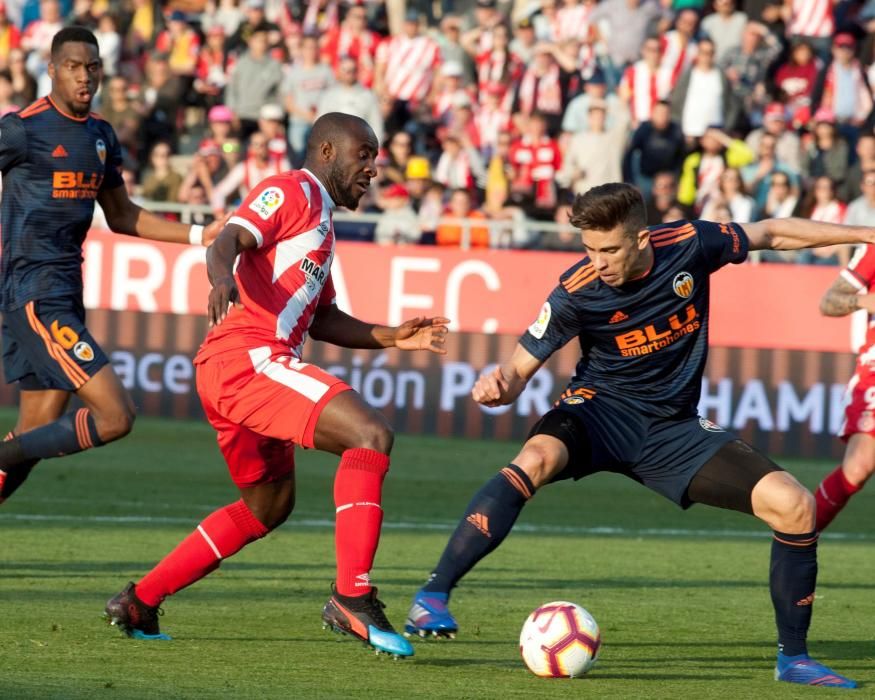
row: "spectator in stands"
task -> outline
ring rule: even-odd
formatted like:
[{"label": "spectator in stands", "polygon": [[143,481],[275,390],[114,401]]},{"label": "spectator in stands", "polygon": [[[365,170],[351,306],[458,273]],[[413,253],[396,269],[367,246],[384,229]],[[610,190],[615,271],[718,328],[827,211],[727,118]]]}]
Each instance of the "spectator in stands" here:
[{"label": "spectator in stands", "polygon": [[128,94],[129,87],[128,80],[119,74],[105,81],[101,90],[101,115],[112,125],[119,141],[126,153],[136,155],[139,150],[140,129],[142,121],[141,113]]},{"label": "spectator in stands", "polygon": [[599,69],[584,84],[583,92],[571,99],[564,111],[561,127],[562,133],[561,143],[567,143],[574,134],[589,129],[589,105],[593,100],[606,106],[606,128],[610,129],[615,120],[620,119],[627,120],[628,107],[618,95],[614,92],[609,93],[603,72]]},{"label": "spectator in stands", "polygon": [[9,67],[10,55],[12,51],[20,46],[21,38],[19,29],[15,25],[10,19],[7,12],[7,7],[5,2],[0,1],[0,69],[5,69]]},{"label": "spectator in stands", "polygon": [[206,3],[205,11],[202,17],[202,27],[208,36],[214,27],[221,27],[223,36],[232,36],[245,19],[244,13],[238,5],[238,0],[219,0]]},{"label": "spectator in stands", "polygon": [[679,183],[678,200],[684,206],[693,207],[695,212],[700,212],[709,197],[716,193],[721,175],[726,168],[740,168],[753,161],[754,155],[743,141],[731,138],[719,128],[710,127],[699,141],[699,148],[684,160],[681,177]]},{"label": "spectator in stands", "polygon": [[420,211],[420,205],[426,193],[433,184],[431,177],[431,165],[427,158],[420,156],[413,156],[408,159],[406,166],[404,184],[411,198],[411,203],[416,211]]},{"label": "spectator in stands", "polygon": [[364,4],[351,4],[347,10],[341,23],[323,35],[321,48],[323,60],[333,67],[336,73],[340,72],[341,62],[348,58],[353,59],[358,72],[357,81],[366,88],[370,88],[373,84],[376,54],[381,38],[367,27],[366,10]]},{"label": "spectator in stands", "polygon": [[482,189],[486,183],[486,169],[478,150],[466,135],[450,131],[444,138],[442,145],[443,150],[435,168],[434,179],[449,189],[465,188],[470,189]]},{"label": "spectator in stands", "polygon": [[431,93],[428,98],[431,119],[436,124],[444,124],[448,122],[453,104],[463,96],[470,100],[472,96],[471,92],[464,87],[464,80],[465,72],[462,64],[456,61],[445,61],[442,66],[432,86]]},{"label": "spectator in stands", "polygon": [[151,150],[151,146],[158,141],[166,141],[175,145],[178,136],[177,125],[185,86],[180,79],[170,71],[167,57],[163,54],[154,53],[149,55],[145,69],[145,84],[141,94],[144,117],[142,124],[142,139],[137,157],[141,160],[145,158],[144,154]]},{"label": "spectator in stands", "polygon": [[207,200],[203,203],[209,203],[212,197],[214,188],[228,173],[229,169],[223,157],[220,144],[211,140],[206,140],[201,143],[181,184],[178,197],[180,202],[192,203],[192,192],[195,187],[202,189]]},{"label": "spectator in stands", "polygon": [[122,37],[118,30],[118,23],[116,17],[109,12],[105,12],[99,18],[94,33],[97,40],[104,76],[110,77],[118,74],[122,50]]},{"label": "spectator in stands", "polygon": [[392,244],[417,244],[420,238],[419,218],[411,206],[409,192],[402,184],[395,183],[384,189],[379,198],[378,203],[383,212],[375,227],[374,242],[385,245]]},{"label": "spectator in stands", "polygon": [[52,38],[64,25],[59,0],[40,0],[39,5],[40,17],[26,26],[21,38],[21,48],[27,52],[27,69],[37,81],[39,94],[48,94],[50,90],[50,80],[47,73],[47,68],[50,57]]},{"label": "spectator in stands", "polygon": [[268,176],[276,175],[292,168],[287,161],[280,161],[270,157],[268,142],[267,136],[256,131],[250,137],[246,158],[231,169],[226,177],[215,185],[210,201],[211,206],[217,218],[223,215],[230,201],[232,203],[244,199],[251,189]]},{"label": "spectator in stands", "polygon": [[856,158],[848,170],[845,181],[840,189],[840,193],[845,201],[850,201],[862,195],[861,183],[864,172],[875,169],[875,133],[861,133],[856,144]]},{"label": "spectator in stands", "polygon": [[406,125],[422,112],[431,89],[433,76],[439,69],[441,61],[440,48],[436,41],[421,31],[420,12],[409,8],[405,15],[402,34],[389,37],[379,45],[376,56],[374,90],[380,95],[392,100],[393,121]]},{"label": "spectator in stands", "polygon": [[335,83],[334,73],[328,64],[322,62],[319,55],[318,36],[306,35],[302,38],[299,58],[288,67],[280,90],[280,97],[289,115],[289,140],[292,151],[292,159],[295,164],[302,162],[307,137],[317,114],[320,96]]},{"label": "spectator in stands", "polygon": [[743,182],[739,170],[735,168],[726,168],[720,177],[716,194],[708,200],[703,208],[701,215],[703,219],[716,221],[720,220],[715,210],[719,207],[725,207],[729,212],[728,220],[740,223],[748,223],[753,221],[756,207],[754,200],[744,192]]},{"label": "spectator in stands", "polygon": [[144,173],[141,195],[148,201],[163,202],[176,202],[183,177],[171,167],[170,159],[172,154],[170,144],[166,142],[158,142],[152,147],[149,158],[149,164]]},{"label": "spectator in stands", "polygon": [[477,219],[485,221],[486,217],[481,211],[473,209],[472,197],[469,188],[457,188],[451,192],[448,204],[444,214],[445,218],[453,220],[440,223],[436,231],[436,243],[440,246],[445,246],[479,248],[488,248],[490,244],[489,230],[487,226],[455,221],[461,219]]},{"label": "spectator in stands", "polygon": [[[699,16],[694,9],[682,9],[677,14],[674,28],[662,34],[660,63],[657,76],[659,93],[665,95],[669,94],[675,89],[681,76],[693,66],[700,47],[705,45],[696,43],[696,34]],[[714,55],[715,43],[711,40],[711,64],[715,61]]]},{"label": "spectator in stands", "polygon": [[221,23],[217,23],[210,26],[206,33],[206,42],[199,52],[195,72],[194,89],[201,97],[202,103],[209,108],[221,102],[234,60],[225,49],[225,29]]},{"label": "spectator in stands", "polygon": [[529,17],[524,17],[514,24],[513,34],[513,38],[510,43],[509,47],[511,54],[515,56],[524,64],[529,63],[533,57],[537,39],[533,23]]},{"label": "spectator in stands", "polygon": [[282,66],[268,54],[268,34],[263,28],[257,27],[250,34],[247,45],[248,49],[236,62],[231,72],[225,94],[225,103],[234,113],[238,121],[241,136],[245,141],[258,127],[257,121],[261,106],[267,103],[275,103],[278,98],[279,86],[282,80]]},{"label": "spectator in stands", "polygon": [[568,85],[571,73],[561,68],[556,61],[553,54],[555,49],[553,45],[541,43],[537,46],[533,60],[525,69],[519,82],[513,107],[514,120],[518,130],[523,131],[530,116],[535,113],[541,114],[540,118],[544,120],[547,134],[558,134],[560,130]]},{"label": "spectator in stands", "polygon": [[0,117],[9,113],[19,111],[20,107],[13,102],[14,92],[11,76],[8,70],[0,70]]},{"label": "spectator in stands", "polygon": [[[827,176],[818,176],[815,181],[812,188],[801,207],[802,215],[812,220],[828,223],[844,223],[848,206],[837,197],[836,183]],[[851,251],[851,246],[841,245],[834,245],[814,250],[800,251],[797,257],[798,262],[806,264],[831,265],[839,265],[846,266],[850,259]]]},{"label": "spectator in stands", "polygon": [[455,62],[462,66],[466,75],[470,72],[470,59],[461,43],[462,22],[459,16],[452,14],[446,14],[441,19],[438,33],[434,36],[440,47],[442,63],[444,66],[448,62]]},{"label": "spectator in stands", "polygon": [[624,159],[623,168],[624,179],[635,184],[646,195],[649,190],[651,181],[658,172],[680,172],[686,153],[685,140],[679,125],[671,120],[671,108],[668,102],[660,101],[653,108],[651,120],[643,123],[635,130]]},{"label": "spectator in stands", "polygon": [[557,181],[564,187],[569,188],[576,194],[582,194],[593,187],[610,182],[616,182],[622,180],[622,162],[628,136],[629,119],[628,112],[624,111],[614,122],[610,128],[606,128],[606,104],[592,100],[589,107],[590,129],[573,135],[562,157],[562,165],[556,176]]},{"label": "spectator in stands", "polygon": [[170,68],[175,75],[188,79],[187,85],[191,83],[194,76],[201,44],[200,37],[188,23],[185,13],[179,10],[173,10],[168,17],[167,28],[158,34],[155,44],[155,50],[167,54]]},{"label": "spectator in stands", "polygon": [[814,117],[815,122],[812,141],[803,151],[800,165],[802,174],[808,183],[820,177],[826,177],[839,184],[845,179],[849,162],[849,150],[847,142],[839,135],[835,123],[835,116],[830,110],[822,108],[818,110]]},{"label": "spectator in stands", "polygon": [[851,202],[848,206],[845,218],[843,223],[850,225],[864,226],[871,227],[875,226],[875,169],[867,169],[862,173],[862,177],[860,182],[862,194]]},{"label": "spectator in stands", "polygon": [[474,118],[475,124],[480,141],[480,150],[487,162],[498,147],[498,142],[503,134],[509,134],[512,128],[512,117],[506,99],[505,86],[494,83],[487,85],[481,96],[481,102]]},{"label": "spectator in stands", "polygon": [[735,0],[713,0],[713,6],[715,11],[703,19],[701,25],[702,33],[713,41],[715,45],[716,55],[715,60],[721,64],[731,50],[740,47],[748,18],[745,13],[737,9],[737,4]]},{"label": "spectator in stands", "polygon": [[[648,37],[641,48],[641,58],[626,68],[623,74],[618,90],[619,97],[627,104],[632,116],[632,122],[635,127],[649,120],[654,107],[658,101],[667,97],[668,92],[661,91],[657,78],[660,62],[661,45],[659,39],[655,37]],[[574,103],[575,99],[571,103],[566,111],[566,121]]]},{"label": "spectator in stands", "polygon": [[18,48],[9,51],[9,69],[13,86],[13,102],[22,108],[30,104],[36,99],[37,87],[36,81],[32,75],[27,71],[25,63],[26,59],[26,55],[22,49]]},{"label": "spectator in stands", "polygon": [[545,220],[552,220],[558,199],[555,177],[562,164],[562,156],[557,141],[548,135],[546,117],[538,112],[534,112],[526,121],[522,136],[514,141],[510,148],[509,160],[513,174],[511,186],[512,200],[522,208],[530,217]]},{"label": "spectator in stands", "polygon": [[822,60],[827,60],[830,50],[831,38],[835,28],[833,4],[835,0],[786,0],[782,9],[787,34],[792,40],[800,38],[805,40]]},{"label": "spectator in stands", "polygon": [[819,71],[819,66],[808,40],[796,38],[791,45],[790,59],[777,69],[774,80],[776,88],[782,95],[792,122],[796,128],[807,124],[813,113],[811,106],[812,98]]},{"label": "spectator in stands", "polygon": [[278,104],[270,103],[261,106],[258,117],[258,131],[268,137],[268,146],[270,157],[275,160],[290,163],[290,157],[285,128],[286,114]]},{"label": "spectator in stands", "polygon": [[379,142],[382,142],[384,131],[383,124],[384,120],[380,110],[380,106],[373,92],[364,87],[357,79],[358,70],[355,59],[350,58],[342,58],[339,63],[336,74],[336,83],[325,91],[320,98],[317,107],[317,117],[329,112],[342,112],[359,116],[370,124]]},{"label": "spectator in stands", "polygon": [[[673,172],[665,171],[655,173],[652,179],[652,186],[650,190],[650,196],[646,198],[647,225],[652,226],[665,222],[667,212],[674,207],[683,206],[677,201],[678,185],[677,178]],[[690,218],[691,213],[686,210],[682,218]]]},{"label": "spectator in stands", "polygon": [[401,130],[391,136],[386,151],[386,159],[380,170],[380,180],[383,182],[403,184],[406,178],[406,169],[413,153],[413,139],[410,133]]},{"label": "spectator in stands", "polygon": [[571,204],[562,204],[556,208],[554,219],[557,228],[548,230],[540,235],[537,247],[544,250],[582,252],[584,249],[579,231],[569,223],[572,212]]},{"label": "spectator in stands", "polygon": [[763,116],[763,126],[753,130],[749,133],[745,140],[753,152],[759,152],[759,143],[765,134],[770,134],[776,139],[775,154],[782,166],[797,174],[800,172],[801,145],[799,137],[795,132],[787,127],[787,119],[784,105],[779,102],[772,102],[765,109]]},{"label": "spectator in stands", "polygon": [[428,180],[420,180],[419,182],[427,183],[423,190],[423,194],[416,208],[418,216],[419,226],[421,233],[420,244],[427,244],[434,245],[436,241],[436,231],[440,220],[443,215],[445,205],[444,200],[445,188],[442,184]]},{"label": "spectator in stands", "polygon": [[648,0],[604,0],[594,10],[589,20],[600,40],[606,44],[612,73],[608,81],[615,86],[626,65],[633,63],[638,58],[640,49],[654,24],[658,23],[659,31],[667,28],[671,18],[671,9],[666,7],[661,8],[659,3]]},{"label": "spectator in stands", "polygon": [[236,134],[233,126],[234,118],[233,112],[226,106],[220,104],[210,108],[207,114],[208,124],[207,134],[205,140],[209,140],[218,144],[220,148],[224,151],[224,146],[231,138],[236,138]]},{"label": "spectator in stands", "polygon": [[792,170],[781,160],[776,151],[777,145],[777,138],[773,133],[765,132],[757,142],[756,160],[742,168],[742,177],[747,191],[754,199],[758,207],[762,208],[765,204],[766,198],[770,189],[772,178],[778,173],[786,175],[795,184],[798,180],[798,172]]},{"label": "spectator in stands", "polygon": [[496,0],[475,0],[474,13],[475,26],[464,33],[461,38],[461,44],[472,57],[477,57],[493,48],[493,32],[496,27],[503,24],[503,16],[496,8]]},{"label": "spectator in stands", "polygon": [[731,87],[726,76],[714,63],[714,43],[704,38],[699,44],[698,50],[694,63],[679,80],[671,98],[673,120],[680,124],[683,133],[689,143],[703,135],[709,126],[716,126],[724,128],[735,123],[735,102]]},{"label": "spectator in stands", "polygon": [[845,138],[854,143],[860,126],[872,112],[873,104],[872,93],[863,66],[854,54],[855,42],[853,35],[846,33],[839,33],[833,41],[832,60],[819,74],[812,99],[813,107],[831,111]]},{"label": "spectator in stands", "polygon": [[793,183],[789,175],[778,172],[771,177],[765,204],[760,216],[771,218],[788,218],[795,214],[798,203],[798,189]]},{"label": "spectator in stands", "polygon": [[[489,48],[482,50],[478,53],[472,54],[475,62],[477,77],[477,88],[479,92],[483,92],[487,85],[496,83],[505,85],[508,91],[513,93],[525,69],[526,64],[510,50],[509,41],[509,31],[505,24],[498,24],[488,33],[491,38]],[[477,49],[477,45],[472,45],[471,50]]]},{"label": "spectator in stands", "polygon": [[732,48],[725,54],[719,65],[726,74],[736,100],[743,108],[749,122],[756,123],[768,99],[765,81],[769,68],[782,50],[781,42],[762,23],[750,21],[745,25],[740,45]]},{"label": "spectator in stands", "polygon": [[239,54],[245,52],[250,45],[250,41],[253,35],[258,32],[264,32],[268,45],[278,44],[280,32],[277,25],[267,20],[265,14],[265,0],[243,0],[242,5],[244,9],[245,18],[238,26],[236,30],[227,40],[226,48],[229,52]]}]

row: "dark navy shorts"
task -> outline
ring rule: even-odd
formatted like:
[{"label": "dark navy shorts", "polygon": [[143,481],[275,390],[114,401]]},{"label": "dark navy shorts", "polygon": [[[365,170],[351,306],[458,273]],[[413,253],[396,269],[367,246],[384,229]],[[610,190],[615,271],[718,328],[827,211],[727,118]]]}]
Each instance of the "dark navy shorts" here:
[{"label": "dark navy shorts", "polygon": [[85,310],[80,300],[58,299],[29,301],[23,308],[4,312],[2,328],[3,369],[7,383],[19,382],[22,390],[58,389],[73,392],[79,389],[109,361],[84,324]]},{"label": "dark navy shorts", "polygon": [[548,434],[562,441],[568,448],[570,455],[569,463],[553,480],[576,479],[601,471],[617,472],[634,479],[684,508],[692,505],[687,496],[687,489],[692,479],[705,463],[726,444],[738,439],[736,435],[698,416],[678,418],[663,418],[641,414],[626,404],[597,395],[586,398],[574,395],[561,400],[535,424],[529,436]]}]

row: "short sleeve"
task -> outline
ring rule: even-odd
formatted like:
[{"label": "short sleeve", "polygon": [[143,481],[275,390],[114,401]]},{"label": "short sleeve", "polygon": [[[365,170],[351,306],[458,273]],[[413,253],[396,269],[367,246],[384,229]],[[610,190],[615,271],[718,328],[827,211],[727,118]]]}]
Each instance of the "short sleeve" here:
[{"label": "short sleeve", "polygon": [[849,282],[853,287],[859,291],[868,290],[872,285],[873,280],[875,280],[875,245],[869,244],[863,244],[857,247],[851,260],[848,265],[841,273],[842,278]]},{"label": "short sleeve", "polygon": [[520,344],[537,359],[544,361],[561,348],[570,340],[580,334],[582,327],[572,295],[560,284],[551,293],[542,306],[537,318],[520,338]]},{"label": "short sleeve", "polygon": [[737,264],[745,261],[749,250],[749,240],[742,227],[736,223],[718,223],[701,220],[691,222],[696,229],[709,272],[713,272],[730,263]]},{"label": "short sleeve", "polygon": [[12,167],[25,160],[27,153],[27,143],[26,130],[20,118],[13,113],[0,119],[0,171],[5,173]]},{"label": "short sleeve", "polygon": [[300,190],[296,192],[292,191],[292,187],[298,187],[293,181],[283,181],[276,177],[269,177],[252,189],[227,223],[239,225],[249,231],[256,238],[258,248],[272,246],[281,236],[296,232],[305,224],[308,218],[302,211],[304,207],[303,194]]},{"label": "short sleeve", "polygon": [[122,149],[113,129],[109,128],[108,143],[105,169],[103,182],[101,186],[101,190],[111,190],[124,185],[124,181],[122,173],[123,163]]},{"label": "short sleeve", "polygon": [[336,293],[333,281],[333,276],[330,272],[323,286],[318,302],[318,306],[329,306],[336,303]]}]

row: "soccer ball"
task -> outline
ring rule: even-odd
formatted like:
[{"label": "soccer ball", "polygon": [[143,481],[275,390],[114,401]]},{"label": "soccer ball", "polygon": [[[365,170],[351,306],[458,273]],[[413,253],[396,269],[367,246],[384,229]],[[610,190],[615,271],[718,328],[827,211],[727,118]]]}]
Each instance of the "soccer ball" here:
[{"label": "soccer ball", "polygon": [[596,663],[601,640],[598,624],[589,612],[579,605],[562,600],[545,604],[534,610],[524,623],[520,637],[520,651],[526,665],[536,676],[558,678],[579,677],[588,672]]}]

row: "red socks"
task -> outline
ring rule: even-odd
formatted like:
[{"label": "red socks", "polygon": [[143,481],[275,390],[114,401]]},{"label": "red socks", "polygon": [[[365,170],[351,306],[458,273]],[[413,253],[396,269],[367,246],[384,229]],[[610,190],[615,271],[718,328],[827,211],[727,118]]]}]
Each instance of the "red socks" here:
[{"label": "red socks", "polygon": [[337,567],[336,590],[343,596],[359,596],[369,593],[371,589],[369,575],[379,540],[383,514],[381,503],[382,484],[389,467],[389,456],[366,448],[347,449],[342,455],[334,485],[334,495],[336,510],[336,549]]},{"label": "red socks", "polygon": [[852,495],[859,491],[863,487],[851,484],[844,475],[841,464],[822,481],[815,491],[816,505],[816,528],[818,532],[826,528],[844,507]]},{"label": "red socks", "polygon": [[214,512],[202,521],[200,525],[146,575],[136,586],[137,597],[146,605],[156,606],[165,598],[201,579],[216,569],[222,560],[235,554],[247,544],[266,535],[269,531],[252,513],[243,501],[239,500]]}]

